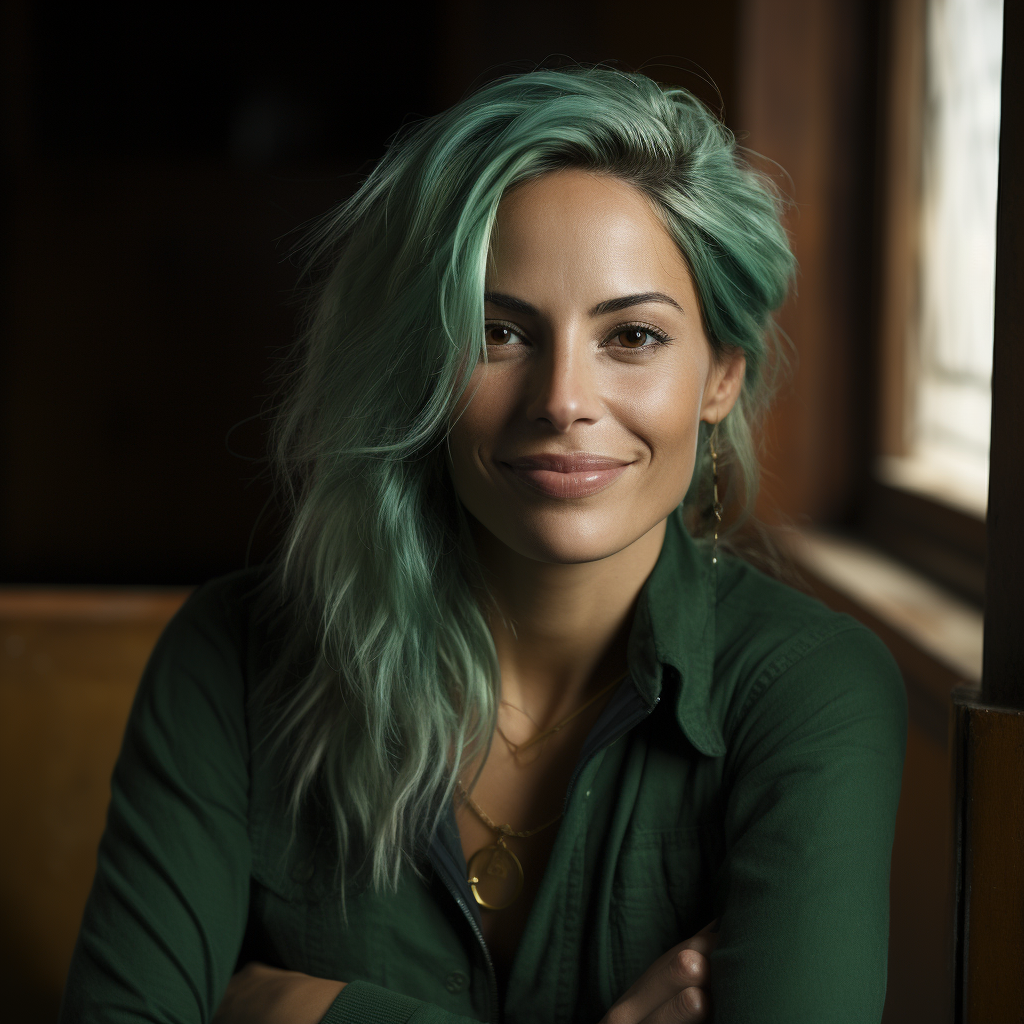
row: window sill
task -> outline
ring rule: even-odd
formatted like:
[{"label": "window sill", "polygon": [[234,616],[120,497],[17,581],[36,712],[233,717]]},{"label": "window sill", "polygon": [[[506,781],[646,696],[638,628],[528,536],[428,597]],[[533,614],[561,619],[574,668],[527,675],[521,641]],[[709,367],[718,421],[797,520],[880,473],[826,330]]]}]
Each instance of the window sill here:
[{"label": "window sill", "polygon": [[988,460],[963,460],[959,463],[952,459],[897,457],[878,458],[875,468],[875,474],[881,482],[892,488],[912,492],[922,497],[948,506],[982,523],[986,520],[988,491]]},{"label": "window sill", "polygon": [[906,682],[912,718],[936,741],[946,746],[951,689],[958,684],[980,685],[982,661],[983,617],[980,609],[865,543],[819,530],[788,531],[782,540],[783,548],[800,569],[812,592],[830,606],[855,616],[885,640],[900,666]]},{"label": "window sill", "polygon": [[901,565],[928,578],[945,591],[954,593],[978,610],[983,606],[985,588],[986,526],[984,519],[917,491],[892,486],[874,478],[865,490],[863,513],[859,526],[860,536],[879,553],[884,551]]}]

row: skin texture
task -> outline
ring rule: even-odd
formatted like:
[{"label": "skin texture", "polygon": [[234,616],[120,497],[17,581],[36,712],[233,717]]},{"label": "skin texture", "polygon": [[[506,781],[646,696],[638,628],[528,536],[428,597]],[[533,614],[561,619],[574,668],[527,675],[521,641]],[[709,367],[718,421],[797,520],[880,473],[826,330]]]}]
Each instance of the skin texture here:
[{"label": "skin texture", "polygon": [[[702,326],[697,296],[684,260],[645,196],[617,178],[567,169],[529,182],[512,191],[500,205],[484,293],[510,296],[536,307],[536,315],[509,308],[498,298],[486,302],[488,361],[477,366],[451,432],[451,473],[459,498],[489,532],[522,557],[546,563],[581,563],[609,559],[633,545],[661,523],[683,497],[692,476],[699,420],[718,421],[733,404],[740,381],[729,370],[742,371],[742,354],[715,366]],[[497,464],[519,454],[577,450],[596,452],[631,463],[615,487],[596,497],[573,501],[543,500],[515,486]],[[598,303],[640,293],[660,293],[677,304],[657,300],[592,315]],[[670,340],[661,346],[654,335],[638,339],[627,332],[660,331]]]},{"label": "skin texture", "polygon": [[[550,173],[513,189],[500,204],[484,289],[531,305],[535,315],[509,309],[504,299],[486,302],[488,361],[479,363],[453,420],[450,438],[450,472],[457,495],[474,519],[476,543],[500,612],[492,625],[502,670],[503,694],[539,723],[579,704],[603,662],[610,679],[624,670],[624,643],[633,604],[660,551],[667,517],[683,498],[693,475],[699,421],[719,422],[733,406],[742,385],[745,361],[739,350],[716,362],[704,333],[697,296],[685,260],[647,198],[632,186],[614,177],[571,169]],[[556,498],[533,492],[504,466],[509,460],[542,452],[582,452],[629,462],[619,477],[601,492],[582,498]],[[670,299],[594,314],[598,304],[625,296],[657,292]],[[499,620],[515,622],[515,636]],[[654,346],[658,332],[670,340]]]},{"label": "skin texture", "polygon": [[224,997],[213,1019],[213,1024],[313,1024],[321,1020],[343,987],[344,983],[314,977],[299,972],[287,971],[254,962],[247,965],[232,977]]},{"label": "skin texture", "polygon": [[[458,497],[470,514],[473,535],[495,604],[487,610],[501,670],[502,698],[497,724],[512,744],[524,742],[574,712],[584,701],[624,673],[626,644],[636,600],[660,553],[667,517],[683,499],[693,474],[699,422],[720,422],[739,396],[745,365],[741,352],[714,359],[702,326],[699,304],[685,261],[646,197],[619,178],[563,169],[525,183],[506,195],[499,208],[486,274],[488,359],[479,364],[450,424],[450,474]],[[526,831],[557,816],[584,740],[610,694],[523,757],[497,738],[485,763],[463,765],[462,779],[478,778],[472,795],[493,820]],[[716,940],[709,927],[661,956],[609,1012],[603,1024],[681,1024],[707,1019],[707,956]],[[233,979],[217,1023],[312,1024],[325,1012],[339,984],[252,964]],[[503,986],[557,832],[554,826],[528,839],[508,841],[524,867],[524,892],[510,908],[483,912],[484,932]],[[588,452],[626,464],[611,483],[581,498],[540,492],[506,464],[525,456]],[[466,861],[495,837],[466,804],[458,802],[455,810]],[[619,309],[600,308],[607,301],[650,292],[667,297]]]}]

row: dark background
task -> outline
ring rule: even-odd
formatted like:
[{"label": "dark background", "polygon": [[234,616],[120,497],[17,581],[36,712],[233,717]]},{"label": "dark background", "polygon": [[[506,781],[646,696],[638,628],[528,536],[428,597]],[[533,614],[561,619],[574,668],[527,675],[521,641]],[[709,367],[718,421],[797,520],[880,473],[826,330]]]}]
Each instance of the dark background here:
[{"label": "dark background", "polygon": [[11,3],[5,10],[3,174],[0,392],[0,581],[11,583],[192,584],[268,555],[278,530],[262,455],[274,364],[296,334],[296,261],[289,258],[304,225],[350,193],[402,123],[438,112],[493,76],[546,63],[609,61],[694,90],[734,125],[738,4],[647,3],[629,12],[609,3],[481,5],[453,1],[399,5],[186,5]]}]

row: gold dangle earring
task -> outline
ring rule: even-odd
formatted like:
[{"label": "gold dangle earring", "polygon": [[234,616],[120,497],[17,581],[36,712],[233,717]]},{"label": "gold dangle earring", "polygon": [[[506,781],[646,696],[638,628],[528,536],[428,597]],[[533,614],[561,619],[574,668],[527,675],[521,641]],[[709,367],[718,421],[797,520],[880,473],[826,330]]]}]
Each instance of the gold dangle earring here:
[{"label": "gold dangle earring", "polygon": [[718,539],[719,524],[722,520],[723,507],[719,501],[718,484],[717,452],[716,447],[718,424],[716,421],[709,439],[710,452],[712,463],[713,503],[712,509],[715,519],[712,564],[717,565]]}]

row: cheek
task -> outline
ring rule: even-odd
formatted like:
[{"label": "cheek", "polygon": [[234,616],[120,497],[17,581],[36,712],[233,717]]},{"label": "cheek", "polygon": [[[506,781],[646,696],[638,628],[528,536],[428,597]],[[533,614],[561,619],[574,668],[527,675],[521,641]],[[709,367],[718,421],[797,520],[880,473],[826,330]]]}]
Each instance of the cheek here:
[{"label": "cheek", "polygon": [[456,407],[449,434],[449,445],[451,474],[457,490],[478,471],[480,460],[494,449],[495,441],[509,415],[507,390],[496,386],[495,380],[481,368],[473,373],[464,397]]},{"label": "cheek", "polygon": [[456,492],[460,499],[465,501],[464,489],[474,470],[476,441],[476,434],[471,423],[467,424],[465,412],[453,425],[450,431],[448,443],[449,473]]},{"label": "cheek", "polygon": [[663,469],[667,472],[692,465],[699,426],[702,396],[702,375],[693,368],[682,367],[667,370],[661,374],[650,374],[643,380],[643,389],[630,396],[628,417],[633,430],[644,442],[650,453],[651,466],[653,470]]}]

